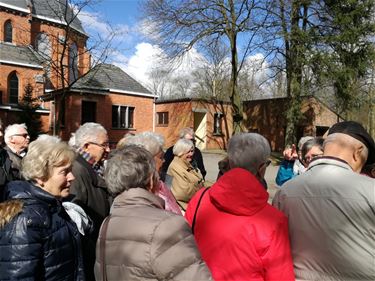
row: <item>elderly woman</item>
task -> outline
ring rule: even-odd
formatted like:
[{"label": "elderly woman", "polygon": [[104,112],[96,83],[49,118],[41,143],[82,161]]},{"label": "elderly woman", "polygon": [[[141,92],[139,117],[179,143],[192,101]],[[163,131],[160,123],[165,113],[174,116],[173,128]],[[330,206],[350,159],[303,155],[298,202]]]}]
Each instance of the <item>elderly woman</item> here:
[{"label": "elderly woman", "polygon": [[[117,148],[121,148],[126,146],[130,144],[139,145],[143,147],[152,154],[156,165],[156,169],[159,175],[164,161],[164,150],[163,152],[164,139],[162,135],[152,132],[144,132],[136,135],[130,136],[128,135],[121,139],[117,145]],[[176,214],[182,215],[180,209],[172,193],[163,181],[159,180],[159,188],[156,194],[165,201],[165,210],[173,212]]]},{"label": "elderly woman", "polygon": [[103,222],[98,240],[95,270],[95,280],[210,280],[211,275],[201,258],[190,229],[183,217],[163,210],[163,200],[154,194],[158,188],[158,177],[153,156],[142,147],[134,145],[128,145],[113,154],[108,161],[105,173],[105,177],[108,188],[116,196],[112,207],[110,216]]},{"label": "elderly woman", "polygon": [[194,168],[191,163],[192,158],[194,153],[194,145],[192,141],[184,139],[179,139],[174,146],[173,152],[175,156],[168,169],[167,174],[172,177],[172,192],[176,199],[182,211],[184,212],[189,201],[192,197],[198,190],[204,186],[204,181],[203,177],[198,168]]},{"label": "elderly woman", "polygon": [[21,171],[23,176],[27,181],[15,181],[8,184],[8,200],[0,205],[0,271],[2,280],[84,280],[81,247],[80,234],[75,224],[70,218],[63,207],[61,200],[69,195],[70,184],[75,179],[71,172],[72,163],[75,158],[75,153],[63,142],[56,143],[48,141],[38,140],[31,143],[27,155],[23,158]]}]

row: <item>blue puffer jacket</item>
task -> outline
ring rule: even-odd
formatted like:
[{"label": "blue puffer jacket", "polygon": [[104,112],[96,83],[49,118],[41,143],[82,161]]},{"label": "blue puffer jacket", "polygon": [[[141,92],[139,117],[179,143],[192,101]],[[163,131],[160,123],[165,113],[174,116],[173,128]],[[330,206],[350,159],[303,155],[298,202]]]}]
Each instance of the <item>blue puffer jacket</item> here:
[{"label": "blue puffer jacket", "polygon": [[[84,280],[80,236],[76,226],[65,211],[60,201],[50,194],[40,188],[35,186],[31,183],[23,181],[15,181],[8,184],[8,201],[0,204],[0,212],[11,219],[3,226],[0,225],[0,280]],[[20,206],[18,213],[12,213],[14,202]]]}]

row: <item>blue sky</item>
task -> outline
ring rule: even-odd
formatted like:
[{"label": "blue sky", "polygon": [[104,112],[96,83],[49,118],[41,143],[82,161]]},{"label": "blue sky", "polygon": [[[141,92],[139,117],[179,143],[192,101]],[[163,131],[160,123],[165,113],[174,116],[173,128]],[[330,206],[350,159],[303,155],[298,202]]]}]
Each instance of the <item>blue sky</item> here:
[{"label": "blue sky", "polygon": [[[152,45],[150,40],[146,36],[144,30],[148,28],[142,20],[140,13],[140,8],[141,0],[93,0],[95,4],[85,9],[79,16],[87,33],[94,39],[99,37],[106,38],[109,34],[109,25],[116,30],[117,35],[113,41],[114,52],[109,57],[106,62],[115,64],[123,69],[127,73],[147,87],[152,83],[149,78],[149,74],[151,70],[157,68],[161,65],[159,59],[165,53],[156,45]],[[175,72],[177,75],[182,73],[185,76],[192,72],[198,65],[198,61],[202,60],[203,56],[194,47],[190,52],[187,59],[183,61],[180,66]]]}]

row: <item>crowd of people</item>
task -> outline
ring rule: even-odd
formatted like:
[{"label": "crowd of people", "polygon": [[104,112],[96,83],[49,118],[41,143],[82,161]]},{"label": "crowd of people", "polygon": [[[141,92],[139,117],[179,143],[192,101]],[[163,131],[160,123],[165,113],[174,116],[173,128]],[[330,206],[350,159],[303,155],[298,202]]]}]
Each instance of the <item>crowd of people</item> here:
[{"label": "crowd of people", "polygon": [[54,136],[42,135],[31,142],[25,124],[15,124],[6,126],[3,137],[0,127],[0,142],[5,141],[0,150],[0,280],[242,280],[286,280],[375,280],[375,141],[358,122],[344,121],[333,125],[325,138],[303,137],[300,142],[285,149],[276,180],[279,189],[270,205],[265,174],[270,162],[271,149],[267,139],[256,133],[241,133],[233,135],[228,142],[227,156],[219,163],[219,174],[216,183],[208,183],[202,153],[195,145],[194,131],[190,128],[182,128],[175,144],[164,152],[164,137],[154,132],[128,134],[111,150],[106,128],[96,123],[85,123],[74,132],[68,143]]}]

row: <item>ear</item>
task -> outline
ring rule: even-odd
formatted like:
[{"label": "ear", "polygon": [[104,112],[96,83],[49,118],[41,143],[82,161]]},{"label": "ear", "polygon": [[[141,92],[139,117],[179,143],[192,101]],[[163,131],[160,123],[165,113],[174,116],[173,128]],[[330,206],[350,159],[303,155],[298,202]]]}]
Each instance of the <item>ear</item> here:
[{"label": "ear", "polygon": [[362,145],[358,147],[359,148],[354,149],[353,153],[353,157],[354,161],[359,162],[357,161],[362,161],[360,162],[364,161],[363,157],[362,156],[362,152],[364,148]]},{"label": "ear", "polygon": [[42,179],[38,178],[35,179],[35,180],[37,184],[41,187],[45,186],[44,185],[44,181]]}]

